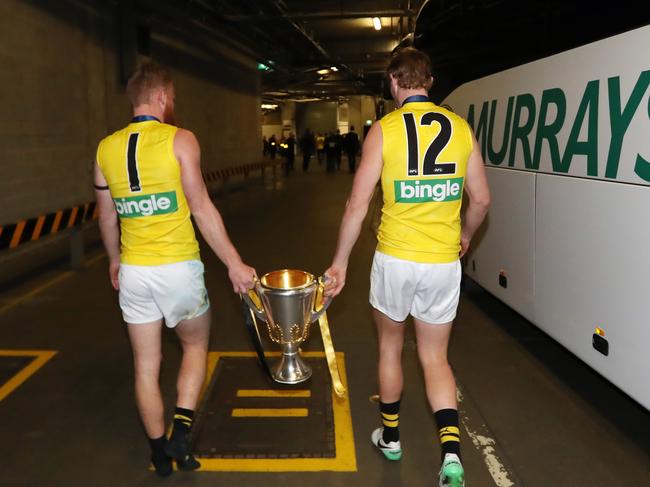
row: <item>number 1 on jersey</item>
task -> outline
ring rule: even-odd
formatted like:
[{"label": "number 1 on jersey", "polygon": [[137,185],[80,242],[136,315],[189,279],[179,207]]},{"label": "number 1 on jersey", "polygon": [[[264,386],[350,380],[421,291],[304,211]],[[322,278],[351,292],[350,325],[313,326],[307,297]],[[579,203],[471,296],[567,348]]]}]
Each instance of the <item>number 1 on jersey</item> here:
[{"label": "number 1 on jersey", "polygon": [[[437,122],[440,126],[440,131],[432,141],[426,151],[424,158],[422,171],[423,175],[429,175],[452,174],[456,173],[456,163],[452,162],[437,162],[438,157],[442,151],[448,144],[452,134],[452,125],[450,120],[444,115],[438,112],[427,112],[421,117],[420,126],[430,126],[433,122]],[[403,116],[406,128],[408,157],[407,166],[407,173],[410,177],[419,175],[418,144],[418,131],[413,113],[404,113]]]},{"label": "number 1 on jersey", "polygon": [[132,192],[138,192],[142,191],[138,171],[136,155],[139,133],[130,133],[127,148],[127,168],[130,190]]}]

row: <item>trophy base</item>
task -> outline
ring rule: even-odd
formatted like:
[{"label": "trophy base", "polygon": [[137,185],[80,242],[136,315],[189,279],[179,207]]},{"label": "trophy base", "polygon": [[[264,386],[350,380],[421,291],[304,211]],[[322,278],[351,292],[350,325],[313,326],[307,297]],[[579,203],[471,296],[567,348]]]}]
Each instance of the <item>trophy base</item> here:
[{"label": "trophy base", "polygon": [[283,353],[282,357],[272,371],[272,377],[276,382],[284,384],[295,384],[303,382],[310,378],[312,374],[312,368],[303,361],[298,352],[294,352],[292,353]]}]

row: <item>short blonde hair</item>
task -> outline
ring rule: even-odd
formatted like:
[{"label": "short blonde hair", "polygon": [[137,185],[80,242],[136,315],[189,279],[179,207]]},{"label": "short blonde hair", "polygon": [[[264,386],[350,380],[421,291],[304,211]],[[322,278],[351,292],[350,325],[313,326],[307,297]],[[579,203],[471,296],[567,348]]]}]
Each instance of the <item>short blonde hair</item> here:
[{"label": "short blonde hair", "polygon": [[387,68],[387,74],[396,79],[399,86],[405,89],[415,89],[422,88],[429,90],[432,84],[431,61],[428,55],[422,51],[411,47],[407,47],[399,50],[393,55]]},{"label": "short blonde hair", "polygon": [[138,64],[134,72],[127,82],[126,93],[133,106],[150,103],[152,91],[158,88],[167,88],[172,82],[169,71],[164,67],[152,61],[145,61]]}]

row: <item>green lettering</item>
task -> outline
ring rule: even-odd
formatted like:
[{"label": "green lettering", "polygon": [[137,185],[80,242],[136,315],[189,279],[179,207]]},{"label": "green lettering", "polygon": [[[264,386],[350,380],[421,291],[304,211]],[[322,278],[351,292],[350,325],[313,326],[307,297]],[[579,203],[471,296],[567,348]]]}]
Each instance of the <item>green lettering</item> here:
[{"label": "green lettering", "polygon": [[[564,92],[558,88],[544,90],[542,96],[536,134],[532,164],[532,168],[537,170],[539,167],[543,140],[547,140],[549,148],[552,164],[554,171],[560,164],[561,158],[557,140],[557,135],[564,123],[566,116],[566,97]],[[555,104],[557,112],[555,118],[551,123],[547,123],[548,108],[550,104]]]},{"label": "green lettering", "polygon": [[486,145],[487,141],[486,136],[486,130],[488,114],[488,103],[486,100],[482,105],[478,123],[475,129],[474,118],[474,113],[475,109],[473,104],[470,106],[467,120],[472,129],[475,133],[475,136],[481,147],[481,151],[484,158],[486,157]]},{"label": "green lettering", "polygon": [[487,136],[487,149],[488,159],[490,163],[497,165],[501,164],[505,158],[508,147],[508,139],[509,139],[514,97],[512,96],[508,98],[507,109],[502,139],[501,147],[497,152],[493,147],[493,132],[496,115],[497,100],[493,100],[492,103]]},{"label": "green lettering", "polygon": [[618,170],[620,155],[624,136],[647,88],[650,83],[650,71],[643,71],[639,77],[630,97],[623,110],[621,110],[620,87],[620,77],[613,77],[608,79],[608,89],[611,135],[611,140],[609,148],[606,168],[605,177],[610,178],[616,178]]},{"label": "green lettering", "polygon": [[[517,140],[521,141],[523,153],[524,164],[527,169],[532,167],[531,161],[530,146],[528,136],[532,129],[535,122],[535,116],[536,110],[534,97],[530,94],[517,95],[516,101],[514,119],[511,137],[508,164],[510,167],[514,166],[516,152]],[[528,118],[524,125],[520,125],[522,110],[525,107],[528,113]]]},{"label": "green lettering", "polygon": [[[556,167],[552,168],[557,172],[568,173],[574,156],[578,154],[587,156],[587,174],[590,176],[598,176],[598,160],[597,156],[598,146],[598,114],[599,92],[599,80],[593,80],[588,83],[586,87],[574,121],[561,163]],[[587,141],[577,141],[586,117],[587,119]]]},{"label": "green lettering", "polygon": [[[637,156],[634,170],[637,175],[644,180],[650,182],[650,162],[643,157],[639,153]],[[650,120],[650,96],[648,102],[648,116]]]}]

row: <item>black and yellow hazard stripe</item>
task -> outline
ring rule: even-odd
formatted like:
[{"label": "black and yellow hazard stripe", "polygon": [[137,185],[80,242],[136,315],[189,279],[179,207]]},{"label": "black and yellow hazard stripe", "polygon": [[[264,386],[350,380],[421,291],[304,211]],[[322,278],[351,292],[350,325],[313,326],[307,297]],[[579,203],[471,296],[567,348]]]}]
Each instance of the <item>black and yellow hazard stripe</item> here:
[{"label": "black and yellow hazard stripe", "polygon": [[[5,225],[0,227],[0,250],[13,249],[29,241],[34,241],[73,227],[78,226],[97,218],[97,209],[95,200],[68,208],[55,211],[47,214]],[[207,182],[215,181],[239,174],[247,174],[251,171],[282,164],[281,160],[268,161],[240,166],[234,166],[202,174]]]},{"label": "black and yellow hazard stripe", "polygon": [[83,204],[60,210],[44,215],[20,221],[16,223],[3,226],[0,227],[0,251],[7,249],[12,249],[27,242],[38,240],[45,237],[76,226],[80,226],[84,223],[97,217],[96,212],[96,202],[88,202]]}]

